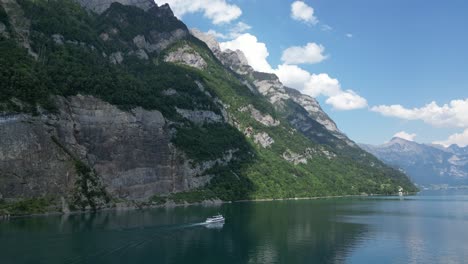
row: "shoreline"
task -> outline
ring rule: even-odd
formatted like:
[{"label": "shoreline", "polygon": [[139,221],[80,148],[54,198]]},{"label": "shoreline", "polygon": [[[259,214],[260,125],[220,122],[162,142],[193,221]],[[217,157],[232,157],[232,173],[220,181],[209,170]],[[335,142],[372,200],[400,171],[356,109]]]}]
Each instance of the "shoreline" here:
[{"label": "shoreline", "polygon": [[[256,202],[286,201],[309,200],[333,199],[338,198],[357,198],[361,197],[384,196],[390,196],[401,197],[396,194],[391,195],[381,194],[362,194],[360,195],[347,195],[325,196],[304,197],[284,198],[273,198],[251,199],[231,201],[213,200],[206,200],[194,203],[183,202],[183,203],[167,202],[163,204],[143,205],[138,206],[130,203],[126,206],[121,203],[113,207],[101,208],[95,210],[73,211],[65,213],[64,212],[54,211],[36,214],[14,215],[4,215],[0,216],[0,221],[7,221],[12,219],[32,217],[61,216],[65,216],[94,213],[98,213],[108,211],[125,211],[140,210],[162,208],[169,208],[195,206],[219,206],[223,204],[237,203]],[[418,193],[408,193],[402,197],[408,196],[412,196]]]}]

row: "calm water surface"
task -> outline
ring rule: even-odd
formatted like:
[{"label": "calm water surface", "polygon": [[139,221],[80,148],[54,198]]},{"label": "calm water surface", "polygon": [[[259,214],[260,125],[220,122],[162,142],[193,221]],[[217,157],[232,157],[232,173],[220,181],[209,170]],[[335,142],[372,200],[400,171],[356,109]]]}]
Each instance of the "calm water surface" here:
[{"label": "calm water surface", "polygon": [[[395,197],[347,198],[336,199],[235,203],[212,207],[193,206],[184,208],[160,209],[75,215],[66,217],[59,216],[22,218],[0,223],[0,263],[149,263],[449,263],[468,263],[468,191],[451,192],[426,192],[402,199]],[[201,224],[206,217],[221,212],[227,219],[223,226],[206,226]]]}]

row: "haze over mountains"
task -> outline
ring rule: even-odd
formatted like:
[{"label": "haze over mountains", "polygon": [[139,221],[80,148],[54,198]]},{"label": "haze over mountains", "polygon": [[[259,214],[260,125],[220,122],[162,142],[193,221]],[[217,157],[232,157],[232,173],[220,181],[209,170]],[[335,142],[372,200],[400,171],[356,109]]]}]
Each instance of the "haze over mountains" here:
[{"label": "haze over mountains", "polygon": [[468,147],[460,147],[456,144],[446,147],[441,145],[427,144],[422,144],[397,137],[394,137],[387,143],[380,145],[359,144],[364,149],[373,154],[386,163],[392,166],[400,168],[417,184],[426,186],[433,184],[465,185],[468,184]]}]

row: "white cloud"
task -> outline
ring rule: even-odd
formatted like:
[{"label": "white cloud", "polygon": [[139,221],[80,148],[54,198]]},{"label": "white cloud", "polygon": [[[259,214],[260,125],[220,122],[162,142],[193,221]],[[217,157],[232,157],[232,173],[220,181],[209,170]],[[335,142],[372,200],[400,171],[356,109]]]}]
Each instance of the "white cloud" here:
[{"label": "white cloud", "polygon": [[275,71],[275,73],[281,81],[285,85],[298,90],[304,90],[305,84],[307,82],[310,80],[311,75],[310,73],[295,65],[291,65],[283,64],[278,66],[278,67]]},{"label": "white cloud", "polygon": [[318,23],[318,19],[314,16],[314,9],[302,1],[296,1],[292,3],[291,8],[291,17],[295,20],[296,20],[308,23],[314,25]]},{"label": "white cloud", "polygon": [[241,16],[242,10],[238,6],[227,3],[226,0],[161,0],[156,0],[157,5],[168,3],[176,16],[182,18],[186,14],[191,13],[202,12],[204,16],[212,21],[212,23],[217,24],[227,23],[237,19]]},{"label": "white cloud", "polygon": [[211,29],[206,33],[213,35],[217,38],[226,40],[227,39],[231,40],[238,37],[244,33],[252,28],[251,26],[243,22],[239,22],[229,29],[228,33],[224,34],[216,31],[212,29]]},{"label": "white cloud", "polygon": [[380,113],[385,116],[395,117],[407,120],[421,120],[428,124],[439,127],[468,127],[468,98],[464,100],[453,100],[448,104],[440,106],[434,101],[420,108],[415,108],[409,109],[399,105],[381,105],[372,107],[371,110]]},{"label": "white cloud", "polygon": [[335,96],[343,92],[340,84],[338,80],[334,78],[331,78],[328,74],[324,73],[318,74],[311,74],[309,80],[305,84],[303,89],[304,93],[309,95],[313,97],[317,97],[321,95],[328,96],[328,97]]},{"label": "white cloud", "polygon": [[339,94],[329,97],[326,101],[326,103],[332,105],[334,109],[339,110],[350,110],[359,109],[367,107],[367,100],[364,98],[355,93],[354,91],[350,90],[346,90],[346,91],[338,93]]},{"label": "white cloud", "polygon": [[232,40],[220,43],[221,50],[227,50],[225,49],[236,50],[241,50],[245,55],[250,66],[252,66],[255,70],[259,71],[268,72],[272,72],[273,70],[267,60],[269,54],[265,43],[259,42],[255,36],[248,33],[245,33]]},{"label": "white cloud", "polygon": [[401,131],[397,133],[392,137],[396,137],[404,139],[410,141],[414,141],[414,139],[417,135],[415,133],[411,133],[411,134],[404,131]]},{"label": "white cloud", "polygon": [[462,147],[468,146],[468,128],[461,133],[456,133],[452,135],[449,136],[448,139],[441,141],[436,141],[432,143],[434,144],[439,144],[444,146],[447,147],[453,144],[456,144]]},{"label": "white cloud", "polygon": [[340,83],[337,79],[331,78],[327,73],[312,74],[296,65],[282,64],[275,69],[268,63],[267,58],[269,54],[265,43],[259,42],[255,36],[248,33],[245,33],[232,40],[220,43],[221,50],[239,50],[243,52],[249,64],[257,71],[275,73],[283,84],[289,87],[297,89],[303,93],[313,97],[323,96],[328,97],[326,103],[331,105],[335,110],[347,110],[358,109],[367,107],[367,100],[351,90],[343,90]]},{"label": "white cloud", "polygon": [[325,24],[321,26],[321,30],[324,31],[332,31],[333,29],[334,28],[326,24]]},{"label": "white cloud", "polygon": [[294,46],[290,47],[283,51],[281,59],[284,63],[289,64],[304,64],[308,63],[311,64],[318,63],[326,59],[328,57],[323,54],[324,50],[325,50],[324,46],[317,44],[312,42],[302,47],[300,46]]},{"label": "white cloud", "polygon": [[349,38],[352,38],[353,36],[353,34],[349,33],[348,32],[345,36]]},{"label": "white cloud", "polygon": [[324,96],[329,97],[325,102],[337,110],[350,110],[363,108],[367,107],[367,100],[351,90],[342,90],[340,82],[336,79],[330,77],[327,73],[311,74],[296,65],[290,65],[284,64],[279,66],[274,72],[279,78],[284,85],[294,88],[305,94],[313,97]]}]

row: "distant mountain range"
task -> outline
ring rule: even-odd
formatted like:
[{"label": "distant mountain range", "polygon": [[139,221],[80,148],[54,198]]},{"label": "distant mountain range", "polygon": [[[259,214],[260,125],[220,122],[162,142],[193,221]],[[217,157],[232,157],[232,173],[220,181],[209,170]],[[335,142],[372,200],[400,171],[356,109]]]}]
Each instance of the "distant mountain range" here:
[{"label": "distant mountain range", "polygon": [[468,184],[468,147],[460,147],[456,145],[452,145],[448,147],[444,147],[440,145],[422,144],[396,137],[389,142],[381,145],[374,145],[360,144],[361,148],[376,156],[387,164],[398,168],[404,171],[413,181],[419,185],[443,184],[456,185],[464,185]]}]

